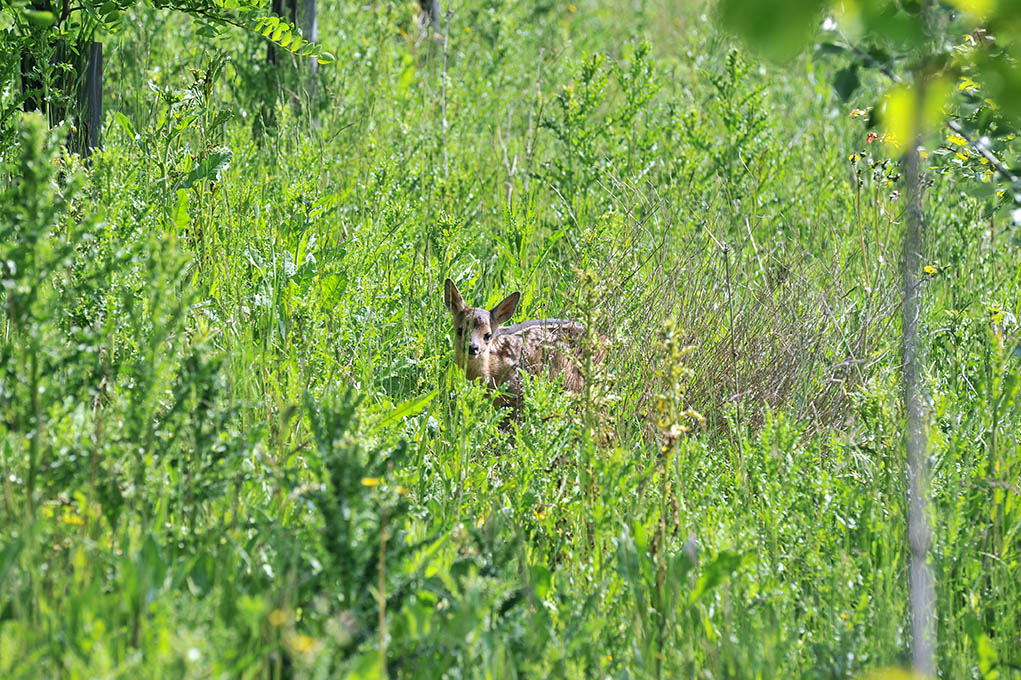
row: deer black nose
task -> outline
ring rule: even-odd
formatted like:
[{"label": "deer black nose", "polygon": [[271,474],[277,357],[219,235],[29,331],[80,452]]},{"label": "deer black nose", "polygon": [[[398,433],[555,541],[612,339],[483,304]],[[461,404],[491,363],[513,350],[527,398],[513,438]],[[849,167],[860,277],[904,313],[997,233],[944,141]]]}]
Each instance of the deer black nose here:
[{"label": "deer black nose", "polygon": [[474,356],[478,354],[479,350],[478,346],[475,344],[470,344],[469,349],[468,347],[468,352],[470,356]]}]

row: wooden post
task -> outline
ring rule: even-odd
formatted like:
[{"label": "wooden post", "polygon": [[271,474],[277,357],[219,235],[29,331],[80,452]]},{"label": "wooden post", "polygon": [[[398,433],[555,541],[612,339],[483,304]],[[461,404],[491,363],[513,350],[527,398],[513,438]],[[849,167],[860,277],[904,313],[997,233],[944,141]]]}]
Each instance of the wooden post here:
[{"label": "wooden post", "polygon": [[102,42],[90,42],[83,51],[85,71],[79,96],[79,106],[78,119],[80,152],[83,157],[88,157],[94,148],[98,148],[101,142],[101,130],[103,117],[102,104],[103,72],[103,57]]}]

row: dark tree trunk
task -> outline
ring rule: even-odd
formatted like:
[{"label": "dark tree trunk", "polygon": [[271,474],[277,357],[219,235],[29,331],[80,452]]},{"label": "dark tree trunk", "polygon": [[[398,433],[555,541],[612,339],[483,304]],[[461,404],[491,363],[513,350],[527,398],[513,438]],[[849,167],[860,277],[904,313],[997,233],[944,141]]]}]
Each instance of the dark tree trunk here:
[{"label": "dark tree trunk", "polygon": [[426,22],[430,31],[430,36],[439,30],[440,8],[440,0],[420,0],[419,3],[423,14],[426,18]]},{"label": "dark tree trunk", "polygon": [[[267,53],[266,60],[268,64],[276,64],[277,62],[276,46],[271,42],[267,42]],[[271,5],[271,13],[277,16],[281,16],[284,0],[272,0]]]},{"label": "dark tree trunk", "polygon": [[21,81],[23,98],[23,108],[24,112],[44,111],[42,99],[42,83],[38,76],[35,56],[26,52],[21,55]]},{"label": "dark tree trunk", "polygon": [[[297,10],[298,0],[272,0],[271,5],[271,10],[274,15],[288,20],[297,27],[298,9]],[[278,61],[276,47],[272,42],[268,42],[267,47],[267,63],[275,65]]]},{"label": "dark tree trunk", "polygon": [[[37,111],[47,114],[47,107],[44,98],[44,83],[39,71],[38,50],[34,53],[30,51],[22,53],[20,62],[22,93],[24,97],[22,106],[24,111],[28,112]],[[32,0],[30,6],[37,11],[54,11],[49,0]],[[41,40],[41,32],[35,35]]]}]

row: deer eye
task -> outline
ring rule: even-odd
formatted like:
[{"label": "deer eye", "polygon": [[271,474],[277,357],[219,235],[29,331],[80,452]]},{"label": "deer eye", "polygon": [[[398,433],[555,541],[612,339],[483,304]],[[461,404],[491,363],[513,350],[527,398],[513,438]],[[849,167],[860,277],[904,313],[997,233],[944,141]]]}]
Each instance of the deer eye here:
[{"label": "deer eye", "polygon": [[491,333],[488,333],[484,334],[484,340],[488,341],[489,340],[491,339],[492,335]]}]

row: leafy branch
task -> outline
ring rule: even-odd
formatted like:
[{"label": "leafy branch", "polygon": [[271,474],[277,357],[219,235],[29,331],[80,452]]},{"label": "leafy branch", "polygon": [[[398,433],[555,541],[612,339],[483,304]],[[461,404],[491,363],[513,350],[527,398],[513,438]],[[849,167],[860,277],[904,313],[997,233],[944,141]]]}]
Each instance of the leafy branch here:
[{"label": "leafy branch", "polygon": [[[267,40],[299,57],[316,59],[320,64],[331,63],[336,59],[319,44],[305,39],[300,28],[267,10],[267,0],[154,0],[153,4],[156,8],[173,10],[204,19],[219,27],[233,26],[259,34]],[[73,4],[71,0],[66,0],[58,5],[48,4],[44,10],[21,2],[5,2],[0,11],[7,13],[18,34],[26,37],[35,31],[43,31],[54,37],[67,32],[74,26],[80,39],[90,40],[97,30],[115,32],[122,23],[125,12],[136,4],[139,0],[108,0],[104,2],[85,0]]]},{"label": "leafy branch", "polygon": [[[820,54],[828,54],[851,53],[857,61],[838,72],[834,82],[834,87],[842,100],[848,100],[861,85],[857,75],[858,66],[874,69],[895,84],[900,85],[904,83],[904,79],[893,69],[888,59],[881,59],[874,51],[870,52],[841,35],[842,41],[823,42],[818,45],[817,50]],[[968,146],[985,159],[991,167],[1010,183],[1015,185],[1019,180],[1018,175],[1000,161],[983,139],[977,139],[956,119],[948,116],[944,122],[947,128],[966,142]]]}]

